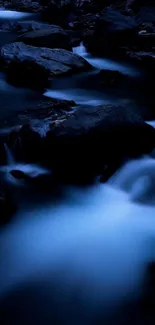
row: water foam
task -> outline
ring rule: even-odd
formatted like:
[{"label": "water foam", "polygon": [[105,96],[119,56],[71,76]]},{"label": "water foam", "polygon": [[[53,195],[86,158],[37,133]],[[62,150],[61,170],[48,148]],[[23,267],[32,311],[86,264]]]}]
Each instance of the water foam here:
[{"label": "water foam", "polygon": [[105,69],[112,70],[116,71],[116,70],[121,72],[121,73],[133,76],[137,76],[139,75],[139,71],[136,69],[125,63],[119,63],[109,59],[103,58],[92,57],[87,51],[85,47],[81,41],[81,44],[78,46],[73,48],[73,53],[77,54],[81,56],[87,60],[93,67],[99,70]]},{"label": "water foam", "polygon": [[[87,324],[93,324],[88,321],[91,314],[91,321],[95,315],[102,310],[104,305],[118,303],[131,295],[140,285],[143,278],[146,263],[155,258],[154,244],[155,238],[155,222],[154,218],[155,206],[138,204],[133,202],[131,197],[132,189],[128,185],[126,191],[123,190],[130,180],[132,188],[144,170],[152,170],[149,175],[154,177],[154,164],[146,159],[142,159],[126,165],[108,185],[97,184],[87,189],[69,188],[65,197],[59,204],[49,204],[48,206],[24,213],[22,219],[20,215],[16,222],[1,232],[0,243],[1,250],[0,254],[1,262],[0,276],[2,280],[0,286],[0,297],[11,290],[15,290],[20,285],[31,279],[31,285],[37,282],[38,292],[44,292],[44,304],[48,304],[49,312],[54,299],[59,300],[57,314],[61,311],[64,324],[69,324],[71,315],[67,316],[65,310],[63,314],[63,305],[69,309],[73,297],[77,297],[76,304],[78,310],[73,310],[72,316],[82,324],[84,318]],[[44,307],[38,302],[37,309],[43,312]],[[29,292],[28,300],[31,305],[31,296]],[[53,292],[53,285],[57,286]],[[154,189],[151,195],[155,195]]]}]

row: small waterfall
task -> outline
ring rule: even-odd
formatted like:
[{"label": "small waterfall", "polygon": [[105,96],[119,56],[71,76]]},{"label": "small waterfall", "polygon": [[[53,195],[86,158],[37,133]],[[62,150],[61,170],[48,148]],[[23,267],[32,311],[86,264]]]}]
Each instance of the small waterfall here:
[{"label": "small waterfall", "polygon": [[6,155],[6,159],[7,165],[12,165],[16,162],[15,161],[13,154],[10,149],[6,143],[4,143],[4,147]]},{"label": "small waterfall", "polygon": [[147,157],[138,160],[134,160],[129,162],[123,167],[122,166],[121,173],[119,170],[109,181],[109,185],[114,187],[121,188],[122,190],[127,192],[131,200],[146,203],[155,203],[155,159]]},{"label": "small waterfall", "polygon": [[79,46],[73,48],[73,53],[77,54],[85,58],[88,56],[87,50],[86,49],[84,45],[83,46],[83,42],[81,42]]},{"label": "small waterfall", "polygon": [[79,46],[73,48],[73,53],[77,54],[81,56],[89,62],[95,69],[100,70],[104,69],[116,71],[120,71],[123,74],[132,76],[136,76],[140,75],[140,73],[138,69],[134,68],[128,64],[126,63],[119,63],[109,59],[104,58],[94,57],[90,54],[87,51],[84,45],[83,46],[83,42],[81,42]]}]

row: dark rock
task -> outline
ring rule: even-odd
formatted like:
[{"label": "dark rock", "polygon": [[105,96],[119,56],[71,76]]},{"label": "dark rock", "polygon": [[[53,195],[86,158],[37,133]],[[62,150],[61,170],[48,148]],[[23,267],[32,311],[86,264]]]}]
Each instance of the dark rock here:
[{"label": "dark rock", "polygon": [[[19,110],[15,120],[15,125],[20,125],[20,127],[13,128],[7,139],[10,148],[14,148],[14,153],[17,160],[21,158],[21,154],[20,150],[22,145],[22,153],[25,162],[40,162],[44,161],[44,155],[45,149],[44,140],[47,132],[51,123],[56,124],[60,123],[69,116],[70,112],[75,104],[73,101],[69,101],[53,99],[47,99],[45,98],[40,100],[37,104],[26,109],[21,109],[20,113]],[[19,138],[20,140],[20,147],[19,144]]]},{"label": "dark rock", "polygon": [[8,44],[2,47],[0,51],[0,59],[5,65],[8,70],[8,75],[11,80],[23,85],[23,83],[28,85],[37,84],[42,85],[47,83],[48,77],[57,76],[69,73],[72,73],[89,70],[91,66],[88,62],[81,57],[66,50],[60,49],[53,49],[32,47],[21,42],[16,43]]},{"label": "dark rock", "polygon": [[78,18],[74,20],[69,23],[70,28],[71,28],[79,33],[81,37],[81,39],[87,39],[85,38],[91,35],[93,36],[95,32],[96,26],[96,22],[98,19],[100,15],[96,13],[97,14],[91,13],[84,13],[86,14],[81,14]]},{"label": "dark rock", "polygon": [[23,42],[30,45],[35,46],[51,48],[60,48],[70,50],[72,49],[70,39],[67,33],[62,29],[57,26],[51,26],[51,28],[43,29],[35,31],[29,32],[18,37],[17,42]]},{"label": "dark rock", "polygon": [[34,60],[24,59],[24,61],[16,60],[12,61],[8,66],[7,71],[7,81],[11,84],[15,86],[27,87],[38,90],[43,91],[48,85],[49,72],[42,66],[37,64]]},{"label": "dark rock", "polygon": [[121,46],[127,45],[135,43],[138,31],[138,25],[134,17],[123,15],[120,11],[110,8],[106,8],[102,13],[102,14],[96,22],[95,30],[93,34],[85,37],[85,44],[89,52],[93,52],[99,54],[106,54],[113,55],[112,51],[116,51],[113,53],[119,52]]},{"label": "dark rock", "polygon": [[70,16],[72,16],[71,20],[74,19],[74,18],[76,14],[76,8],[73,1],[65,0],[64,1],[50,0],[45,2],[44,0],[42,1],[41,2],[42,7],[43,5],[42,18],[43,20],[53,24],[57,24],[59,25],[67,28],[68,27],[68,23],[70,20]]},{"label": "dark rock", "polygon": [[40,5],[40,1],[24,0],[10,0],[6,1],[2,1],[2,7],[6,8],[7,9],[11,9],[19,11],[28,12],[32,12],[36,13],[41,11],[42,9],[42,7]]},{"label": "dark rock", "polygon": [[50,186],[54,184],[54,182],[53,184],[54,179],[51,172],[40,167],[40,169],[39,171],[39,166],[32,165],[28,167],[31,169],[27,170],[24,171],[16,169],[10,171],[10,174],[16,179],[20,181],[25,181],[23,182],[39,187],[37,186],[48,187],[46,186],[50,184]]},{"label": "dark rock", "polygon": [[141,301],[141,309],[147,320],[146,324],[147,322],[148,324],[148,320],[152,320],[150,321],[150,325],[152,323],[153,324],[155,320],[155,312],[154,308],[155,300],[155,262],[153,261],[148,263],[147,268],[145,274],[143,286],[142,296]]},{"label": "dark rock", "polygon": [[25,154],[28,162],[38,162],[53,170],[54,174],[68,181],[80,182],[87,181],[97,175],[102,174],[105,180],[119,167],[126,157],[136,157],[142,154],[151,152],[155,145],[155,130],[151,127],[143,122],[143,120],[133,112],[131,108],[108,105],[109,106],[87,107],[81,107],[73,113],[67,115],[62,118],[49,123],[44,119],[41,125],[35,125],[32,119],[31,123],[22,127],[18,135],[21,139]]},{"label": "dark rock", "polygon": [[6,188],[2,182],[0,182],[0,225],[3,225],[9,222],[13,214],[15,213],[16,209],[16,208],[11,195],[10,190]]},{"label": "dark rock", "polygon": [[31,20],[25,20],[17,21],[13,20],[9,20],[4,22],[0,25],[1,30],[6,31],[13,31],[21,33],[25,33],[34,31],[38,31],[44,29],[49,29],[54,28],[58,30],[60,30],[62,29],[58,26],[54,25],[50,25],[46,23],[39,22]]},{"label": "dark rock", "polygon": [[43,127],[39,129],[34,127],[34,128],[30,125],[24,125],[18,134],[19,138],[20,137],[24,154],[24,159],[26,162],[30,162],[34,163],[35,162],[39,162],[41,163],[44,156],[44,137],[42,137],[39,131],[43,131]]},{"label": "dark rock", "polygon": [[127,0],[127,6],[133,10],[135,11],[133,12],[139,12],[139,10],[142,10],[140,9],[145,7],[146,8],[150,7],[154,5],[154,0],[139,0],[141,1],[137,0]]},{"label": "dark rock", "polygon": [[112,70],[101,70],[99,74],[100,82],[103,85],[101,86],[108,87],[115,87],[125,82],[129,79],[129,77],[125,75],[124,76],[121,72]]},{"label": "dark rock", "polygon": [[138,65],[146,69],[148,69],[154,71],[155,71],[155,52],[141,51],[136,52],[134,51],[127,51],[126,54],[127,58],[131,61],[137,65]]},{"label": "dark rock", "polygon": [[148,32],[146,27],[146,29],[140,31],[137,38],[137,42],[136,46],[137,50],[144,51],[148,51],[148,52],[153,50],[154,49],[155,39],[155,32],[152,31]]},{"label": "dark rock", "polygon": [[29,180],[30,178],[30,176],[26,174],[22,171],[18,170],[11,170],[10,174],[15,178],[19,180]]},{"label": "dark rock", "polygon": [[155,4],[154,2],[152,6],[147,5],[139,7],[139,9],[136,17],[139,24],[142,26],[142,25],[146,27],[153,27],[155,23]]},{"label": "dark rock", "polygon": [[[150,152],[154,146],[155,142],[155,133],[153,128],[145,124],[141,118],[135,114],[132,110],[125,107],[113,106],[88,107],[82,107],[74,113],[66,120],[59,124],[54,126],[47,134],[46,139],[49,155],[48,159],[50,160],[50,153],[52,153],[51,158],[51,164],[53,169],[69,178],[70,177],[75,179],[86,178],[92,175],[101,173],[104,165],[110,162],[114,162],[116,158],[121,161],[125,157],[132,157],[140,155],[143,153]],[[62,160],[63,162],[63,169],[62,166]]]},{"label": "dark rock", "polygon": [[[72,110],[72,107],[76,105],[74,101],[54,99],[43,96],[40,94],[38,94],[37,98],[31,101],[24,101],[21,106],[18,107],[18,109],[14,109],[13,112],[9,113],[5,120],[5,124],[3,124],[3,116],[1,116],[0,121],[1,129],[0,138],[1,142],[0,143],[4,144],[4,142],[8,142],[9,137],[9,145],[12,146],[16,138],[15,134],[18,134],[20,126],[28,123],[33,120],[39,123],[42,120],[47,123],[51,123],[53,121],[61,119]],[[11,127],[13,130],[11,133],[11,140],[9,135]]]}]

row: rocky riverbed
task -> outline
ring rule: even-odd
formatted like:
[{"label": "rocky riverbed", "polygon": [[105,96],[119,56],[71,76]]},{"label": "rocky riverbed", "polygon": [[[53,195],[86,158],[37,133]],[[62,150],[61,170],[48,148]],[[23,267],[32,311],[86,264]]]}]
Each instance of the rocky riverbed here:
[{"label": "rocky riverbed", "polygon": [[[154,161],[155,135],[154,123],[149,121],[155,120],[154,76],[155,72],[155,6],[154,1],[75,0],[42,0],[38,1],[24,0],[0,1],[0,92],[1,96],[0,125],[0,225],[6,227],[6,223],[13,222],[20,213],[43,201],[52,200],[64,193],[64,186],[72,186],[73,192],[76,186],[85,186],[86,193],[91,183],[98,182],[98,186],[105,186],[105,192],[108,193],[108,186],[126,189],[131,200],[148,204],[153,199],[150,193],[154,193]],[[135,299],[131,309],[138,308],[138,321],[141,321],[141,309],[144,304],[144,320],[144,324],[151,325],[154,314],[152,309],[148,312],[147,303],[153,304],[154,292],[150,292],[153,281],[154,265],[151,258],[151,263],[148,269],[151,285],[149,284],[140,302]],[[79,314],[78,324],[101,324],[102,320],[101,310],[89,317],[84,307],[84,317]],[[4,325],[7,320],[7,303],[4,298],[2,305]],[[63,320],[56,315],[57,324],[69,324],[67,315]],[[128,205],[124,195],[117,198],[128,210]],[[116,181],[111,183],[111,178],[116,172],[120,173]],[[76,325],[76,310],[70,323]],[[18,325],[20,320],[15,313],[16,305],[13,317]],[[128,324],[122,320],[118,316],[118,325]],[[117,200],[114,194],[114,203],[117,211]],[[106,215],[110,216],[104,200]],[[143,214],[142,207],[138,208],[137,212]],[[81,237],[79,233],[75,239],[79,242]],[[42,324],[37,317],[35,324]],[[132,159],[140,159],[132,165]],[[150,206],[146,212],[152,215]],[[76,229],[81,229],[81,220]],[[147,322],[148,313],[152,321]],[[27,250],[22,246],[23,251],[27,255]],[[89,237],[84,227],[85,237]],[[64,245],[60,244],[60,253]],[[80,265],[84,264],[80,256]],[[112,319],[107,324],[114,324]],[[100,180],[107,185],[99,184]],[[97,259],[97,270],[100,263]],[[25,231],[21,226],[21,234]],[[103,193],[97,190],[103,198]],[[50,316],[46,324],[52,319]],[[79,257],[77,252],[76,263]],[[59,244],[55,243],[58,250]],[[90,250],[85,251],[90,255]],[[106,321],[106,315],[102,318]]]}]

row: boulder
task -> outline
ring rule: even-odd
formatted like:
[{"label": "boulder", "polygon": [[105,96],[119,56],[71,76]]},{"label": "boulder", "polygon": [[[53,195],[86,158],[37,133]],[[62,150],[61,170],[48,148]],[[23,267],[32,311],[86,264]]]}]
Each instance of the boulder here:
[{"label": "boulder", "polygon": [[144,123],[142,119],[138,116],[130,108],[111,105],[92,107],[81,107],[68,117],[68,118],[58,125],[52,125],[46,136],[46,143],[48,164],[51,159],[51,165],[53,170],[69,179],[79,180],[88,178],[93,175],[101,173],[105,164],[113,163],[113,165],[117,164],[126,157],[134,157],[151,151],[155,144],[155,132],[153,128]]},{"label": "boulder", "polygon": [[[9,148],[13,148],[13,150],[16,161],[37,162],[41,162],[44,158],[44,138],[46,134],[49,129],[49,125],[56,123],[57,125],[67,118],[71,112],[74,105],[75,107],[75,102],[65,100],[49,99],[40,95],[41,98],[31,103],[25,103],[21,109],[13,112],[13,113],[7,121],[7,125],[9,126],[6,136],[2,138],[1,142],[3,141],[2,145],[0,148],[1,158],[4,156],[2,163],[6,163],[4,148],[4,142],[7,142]],[[10,133],[10,127],[12,128]]]},{"label": "boulder", "polygon": [[62,29],[57,26],[53,26],[50,28],[43,28],[40,30],[33,31],[26,33],[22,35],[17,38],[17,42],[22,42],[29,45],[42,47],[53,48],[60,48],[70,50],[72,49],[70,39],[67,33]]},{"label": "boulder", "polygon": [[10,0],[6,1],[2,1],[2,6],[7,9],[11,9],[26,12],[32,12],[36,13],[41,11],[42,9],[42,7],[40,5],[40,1],[26,0]]},{"label": "boulder", "polygon": [[27,158],[27,162],[38,162],[47,167],[53,170],[53,173],[66,181],[81,182],[90,180],[96,175],[103,174],[104,179],[109,177],[111,173],[117,169],[126,158],[131,157],[138,157],[139,155],[151,152],[155,145],[155,130],[144,122],[131,108],[112,105],[93,107],[84,106],[71,113],[67,114],[61,118],[51,121],[47,123],[46,119],[42,119],[42,124],[35,125],[35,120],[32,119],[29,124],[22,126],[18,135],[22,142],[22,146]]},{"label": "boulder", "polygon": [[16,210],[15,205],[13,201],[12,197],[10,193],[10,190],[6,188],[2,182],[0,180],[0,225],[3,225],[9,222],[10,220],[10,219],[15,212]]},{"label": "boulder", "polygon": [[42,18],[43,20],[53,24],[57,24],[64,27],[67,27],[71,16],[71,20],[74,19],[74,18],[76,14],[76,9],[74,5],[74,1],[66,0],[62,1],[52,0],[42,0],[40,1],[43,9],[42,12]]},{"label": "boulder", "polygon": [[126,52],[126,55],[128,59],[137,65],[138,65],[146,69],[148,71],[149,69],[151,73],[152,72],[155,71],[155,52],[144,51],[140,51],[134,52],[136,51],[130,51],[130,50]]},{"label": "boulder", "polygon": [[52,29],[50,28],[60,31],[58,30],[62,30],[59,26],[55,25],[50,25],[46,23],[39,22],[31,20],[23,20],[19,21],[13,20],[7,20],[9,21],[2,22],[0,26],[1,30],[6,31],[12,31],[21,33],[25,33],[34,31],[38,31],[44,29]]},{"label": "boulder", "polygon": [[[21,37],[21,34],[32,32],[38,32],[44,30],[50,30],[53,35],[53,39],[52,41],[53,43],[55,39],[56,44],[58,44],[58,40],[60,45],[60,34],[62,35],[63,34],[63,40],[66,37],[65,43],[67,44],[68,43],[69,48],[70,48],[76,45],[73,44],[78,44],[80,43],[79,32],[77,32],[72,29],[63,30],[60,26],[55,25],[51,25],[51,24],[28,20],[18,21],[10,20],[2,23],[0,26],[1,31],[8,32],[15,32],[19,34]],[[59,36],[57,43],[56,40],[56,36],[54,39],[54,35],[55,35]],[[23,43],[26,36],[26,38],[28,37],[25,34],[23,37]],[[39,38],[37,34],[37,41],[41,41],[39,35]],[[64,46],[62,42],[62,36],[61,37],[62,49]],[[36,33],[35,35],[35,42],[36,40]],[[30,37],[31,41],[32,43],[32,37]],[[49,46],[50,48],[51,46],[51,42]],[[41,36],[41,40],[42,38],[44,36]],[[60,46],[56,46],[54,47],[58,47]],[[68,39],[67,37],[68,34]],[[49,40],[49,35],[48,38]]]},{"label": "boulder", "polygon": [[37,85],[45,86],[47,82],[49,77],[53,77],[70,73],[74,73],[82,71],[86,71],[91,68],[90,64],[84,59],[78,55],[63,49],[59,49],[39,48],[27,45],[21,42],[16,42],[3,46],[0,50],[0,60],[5,66],[8,72],[8,76],[12,83],[17,83],[22,85],[33,86]]},{"label": "boulder", "polygon": [[140,12],[138,11],[142,9],[140,8],[145,8],[152,7],[154,4],[154,0],[139,0],[141,1],[137,0],[127,0],[126,3],[128,4],[126,4],[128,8],[130,8],[135,12]]},{"label": "boulder", "polygon": [[155,41],[155,31],[147,31],[147,29],[143,29],[145,30],[141,30],[138,35],[137,42],[137,47],[136,45],[137,50],[144,51],[152,51],[154,47]]},{"label": "boulder", "polygon": [[31,177],[22,171],[17,169],[14,169],[10,171],[10,173],[14,178],[18,180],[22,180],[29,181],[30,178]]},{"label": "boulder", "polygon": [[115,70],[110,70],[102,69],[99,74],[99,78],[100,82],[101,83],[103,87],[116,87],[125,83],[130,79],[129,77],[123,74],[119,71]]},{"label": "boulder", "polygon": [[134,17],[127,16],[123,14],[120,11],[109,8],[111,7],[105,9],[97,20],[95,26],[95,30],[93,34],[86,37],[84,41],[88,51],[93,52],[99,54],[108,54],[113,55],[114,52],[115,56],[117,52],[119,52],[120,47],[126,44],[132,44],[136,42],[138,31],[138,24]]},{"label": "boulder", "polygon": [[24,170],[16,169],[11,170],[10,173],[13,177],[19,181],[24,182],[33,186],[41,187],[43,190],[43,188],[47,188],[47,185],[54,185],[54,179],[51,172],[47,170],[42,168],[41,166],[31,165],[25,165],[24,168]]}]

